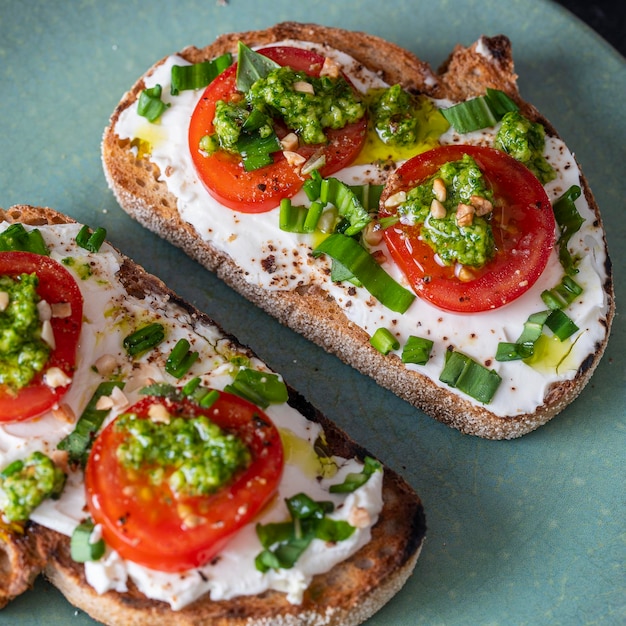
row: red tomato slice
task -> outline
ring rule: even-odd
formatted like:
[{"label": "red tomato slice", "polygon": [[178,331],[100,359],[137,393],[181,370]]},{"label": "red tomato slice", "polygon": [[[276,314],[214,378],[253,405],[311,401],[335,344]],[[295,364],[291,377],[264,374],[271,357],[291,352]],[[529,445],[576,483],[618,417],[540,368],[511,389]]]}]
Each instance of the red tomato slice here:
[{"label": "red tomato slice", "polygon": [[[278,430],[264,412],[246,400],[221,391],[218,400],[206,410],[188,401],[179,402],[148,396],[127,410],[147,419],[149,407],[155,404],[166,404],[170,414],[185,416],[205,415],[222,428],[238,435],[246,442],[252,454],[252,462],[246,470],[236,476],[233,483],[210,495],[177,499],[166,483],[156,486],[150,483],[146,473],[128,470],[118,461],[116,452],[125,435],[113,429],[114,422],[108,425],[96,439],[86,466],[85,479],[88,506],[94,522],[102,525],[104,540],[124,558],[152,569],[171,572],[181,571],[206,564],[220,551],[235,532],[252,520],[273,497],[280,481],[283,467],[283,449]],[[204,521],[185,527],[180,513],[181,508]]]},{"label": "red tomato slice", "polygon": [[[438,265],[432,248],[420,239],[420,225],[396,225],[384,230],[384,238],[392,257],[403,271],[417,295],[444,310],[469,313],[490,310],[500,307],[518,298],[534,284],[545,268],[555,243],[555,221],[551,204],[542,185],[527,168],[503,152],[490,148],[462,145],[441,146],[406,161],[390,179],[381,200],[381,208],[386,198],[401,190],[407,190],[419,184],[432,175],[445,163],[458,160],[467,154],[473,157],[493,189],[498,202],[491,219],[496,247],[496,256],[480,270],[474,271],[475,279],[464,283],[455,276],[455,267]],[[382,208],[381,217],[392,215],[393,211]]]},{"label": "red tomato slice", "polygon": [[[197,148],[202,137],[213,132],[213,123],[216,101],[227,100],[236,92],[236,77],[237,65],[233,64],[208,86],[197,105],[191,118],[188,137],[192,160],[200,178],[211,195],[223,205],[238,211],[252,213],[265,212],[278,206],[281,199],[294,196],[305,181],[286,160],[281,152],[275,153],[273,164],[248,172],[243,168],[240,158],[220,150],[208,157]],[[303,145],[297,151],[307,159],[319,150],[325,154],[326,164],[320,170],[321,176],[328,176],[351,163],[361,150],[367,134],[367,120],[365,115],[361,120],[338,130],[329,129],[325,132],[329,142],[324,145]],[[271,47],[258,51],[281,65],[305,72],[312,76],[318,76],[324,62],[324,57],[311,51],[290,47]],[[279,137],[284,136],[289,130],[276,128]]]},{"label": "red tomato slice", "polygon": [[70,385],[52,388],[43,383],[43,375],[49,367],[58,367],[67,375],[71,377],[75,368],[76,355],[82,322],[83,300],[81,293],[72,275],[60,264],[49,257],[28,252],[15,251],[0,253],[0,275],[16,276],[25,273],[36,273],[39,279],[37,291],[41,298],[51,304],[68,302],[71,306],[71,315],[66,318],[52,318],[51,322],[56,344],[43,371],[36,375],[29,385],[16,392],[12,391],[5,385],[0,385],[0,422],[21,421],[41,414],[53,407],[65,393]]}]

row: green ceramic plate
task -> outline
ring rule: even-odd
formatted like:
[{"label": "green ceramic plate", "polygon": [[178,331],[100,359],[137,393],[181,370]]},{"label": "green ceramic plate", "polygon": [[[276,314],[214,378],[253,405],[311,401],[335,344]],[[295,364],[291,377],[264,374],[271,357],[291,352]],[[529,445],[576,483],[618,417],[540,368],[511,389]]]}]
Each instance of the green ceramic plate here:
[{"label": "green ceramic plate", "polygon": [[[106,227],[112,242],[214,318],[279,371],[289,372],[289,381],[377,456],[402,473],[423,497],[429,525],[428,538],[414,574],[402,591],[367,624],[373,625],[460,624],[626,624],[624,507],[626,382],[626,335],[618,315],[607,353],[587,389],[560,417],[519,441],[491,442],[464,436],[432,420],[260,312],[168,244],[142,229],[119,209],[105,183],[100,164],[100,140],[104,126],[123,92],[156,60],[189,44],[204,45],[223,32],[262,28],[282,20],[308,21],[369,31],[415,51],[436,68],[457,42],[469,44],[482,34],[505,33],[512,39],[521,92],[554,123],[582,163],[602,210],[615,270],[618,304],[626,295],[626,233],[623,213],[626,194],[626,118],[623,98],[626,91],[625,59],[576,19],[551,2],[535,0],[342,1],[244,0],[146,0],[58,2],[48,0],[0,1],[0,206],[22,203],[51,206],[87,223]],[[92,620],[69,605],[57,591],[41,581],[0,613],[0,624],[91,624]]]}]

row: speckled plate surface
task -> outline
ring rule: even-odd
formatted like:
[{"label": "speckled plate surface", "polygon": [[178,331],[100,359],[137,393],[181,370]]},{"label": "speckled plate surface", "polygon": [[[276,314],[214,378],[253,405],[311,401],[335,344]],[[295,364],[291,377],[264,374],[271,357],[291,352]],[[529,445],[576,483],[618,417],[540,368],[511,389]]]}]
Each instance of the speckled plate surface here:
[{"label": "speckled plate surface", "polygon": [[[411,49],[437,67],[457,42],[469,44],[482,34],[507,33],[513,43],[521,93],[551,120],[575,152],[595,192],[603,214],[615,272],[618,306],[626,295],[625,263],[626,141],[626,70],[624,58],[569,13],[549,2],[536,0],[340,1],[247,0],[62,2],[0,0],[0,207],[20,203],[51,206],[89,224],[106,226],[111,241],[246,343],[314,403],[375,454],[404,475],[423,497],[430,531],[415,573],[402,591],[367,625],[466,624],[626,624],[624,469],[626,444],[626,333],[619,314],[606,355],[583,395],[553,422],[517,441],[491,442],[463,436],[424,415],[260,312],[171,246],[143,229],[119,209],[106,185],[100,165],[100,138],[109,116],[124,91],[155,61],[190,44],[203,46],[220,33],[265,27],[282,20],[310,21],[372,32]],[[86,615],[70,606],[56,590],[42,581],[0,613],[0,624],[93,624]]]}]

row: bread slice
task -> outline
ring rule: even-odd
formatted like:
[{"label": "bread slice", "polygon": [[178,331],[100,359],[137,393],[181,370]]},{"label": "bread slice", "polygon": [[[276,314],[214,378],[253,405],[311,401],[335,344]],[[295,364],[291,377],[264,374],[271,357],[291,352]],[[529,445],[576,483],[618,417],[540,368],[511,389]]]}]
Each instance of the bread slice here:
[{"label": "bread slice", "polygon": [[[257,596],[243,596],[228,600],[212,601],[206,595],[174,612],[167,603],[147,598],[130,583],[128,593],[109,591],[100,595],[87,583],[83,565],[71,560],[69,537],[33,522],[21,526],[0,524],[0,608],[29,587],[40,573],[51,581],[71,603],[102,623],[132,625],[200,625],[249,626],[267,624],[321,624],[334,625],[359,624],[374,613],[397,593],[413,571],[425,537],[425,518],[421,501],[412,488],[395,472],[386,467],[383,482],[383,509],[372,531],[372,539],[352,556],[325,574],[315,576],[301,604],[290,604],[283,593],[269,591]],[[217,329],[230,349],[253,358],[253,353],[223,331],[203,313],[181,299],[162,282],[125,256],[117,276],[129,294],[138,299],[155,298],[168,310],[186,312],[193,323]],[[289,387],[289,404],[305,416],[323,427],[330,453],[348,458],[363,458],[368,453]],[[0,221],[38,226],[73,223],[70,218],[51,209],[19,205],[5,210],[0,209]]]},{"label": "bread slice", "polygon": [[[347,317],[343,308],[319,286],[307,285],[280,291],[267,289],[247,279],[245,272],[226,251],[217,249],[208,238],[201,237],[192,225],[182,218],[178,209],[179,200],[167,186],[167,172],[161,172],[146,154],[136,152],[128,138],[120,138],[117,131],[120,116],[135,103],[149,76],[163,63],[163,59],[145,73],[123,97],[111,117],[102,140],[102,158],[106,179],[122,209],[144,226],[179,247],[241,294],[279,320],[433,417],[465,433],[492,439],[509,439],[521,436],[546,423],[575,399],[589,380],[605,349],[614,313],[614,297],[610,263],[599,210],[583,174],[580,180],[599,235],[600,258],[598,262],[603,302],[594,323],[598,339],[573,375],[548,385],[540,401],[532,409],[499,413],[458,394],[417,370],[407,368],[396,354],[383,355],[370,346],[370,335]],[[240,40],[251,46],[292,39],[328,45],[344,52],[391,84],[397,83],[435,99],[453,102],[484,94],[487,88],[501,89],[516,101],[526,116],[543,124],[548,136],[557,137],[555,129],[531,104],[523,101],[518,91],[510,41],[505,36],[483,37],[469,47],[457,46],[437,73],[407,50],[368,34],[314,25],[287,22],[265,30],[223,35],[204,48],[189,47],[178,54],[189,62],[207,60],[228,51],[234,52]]]}]

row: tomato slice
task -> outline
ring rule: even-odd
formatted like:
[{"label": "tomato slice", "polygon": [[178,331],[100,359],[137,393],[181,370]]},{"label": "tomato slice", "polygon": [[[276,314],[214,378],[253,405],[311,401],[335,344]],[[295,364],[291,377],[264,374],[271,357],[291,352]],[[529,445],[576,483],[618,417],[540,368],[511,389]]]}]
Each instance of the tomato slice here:
[{"label": "tomato slice", "polygon": [[[165,403],[170,414],[186,417],[204,415],[220,427],[241,437],[251,450],[252,463],[236,476],[231,484],[210,495],[176,498],[166,482],[156,486],[150,482],[147,471],[138,472],[127,469],[118,460],[116,452],[125,437],[124,433],[114,429],[115,420],[105,428],[95,441],[86,466],[85,479],[88,506],[94,522],[102,525],[104,540],[124,558],[157,571],[177,572],[200,566],[207,563],[220,551],[235,532],[253,519],[275,494],[283,470],[283,449],[278,430],[264,412],[249,402],[230,393],[220,392],[218,400],[209,408],[202,408],[189,401],[175,401],[149,395],[127,410],[146,420],[151,405]],[[197,524],[184,525],[182,511],[197,517]]]},{"label": "tomato slice", "polygon": [[[202,137],[213,132],[213,120],[217,101],[229,99],[236,91],[236,78],[237,64],[233,64],[213,81],[206,89],[195,109],[191,118],[188,137],[192,160],[199,176],[211,195],[225,206],[238,211],[252,213],[265,212],[277,207],[282,198],[292,197],[301,187],[304,180],[287,161],[281,151],[274,154],[274,163],[250,172],[245,171],[239,157],[220,151],[208,157],[197,148]],[[365,142],[367,131],[367,120],[365,115],[361,120],[338,130],[328,129],[324,132],[329,140],[327,144],[301,146],[296,152],[307,158],[319,151],[325,154],[325,165],[319,170],[322,176],[328,176],[349,165],[357,156]],[[324,57],[312,51],[285,46],[262,48],[259,52],[283,66],[289,66],[296,70],[305,72],[312,76],[318,76],[324,62]],[[276,128],[277,135],[281,137],[287,134],[287,128]]]},{"label": "tomato slice", "polygon": [[41,298],[51,304],[68,302],[71,306],[71,314],[66,318],[53,317],[51,321],[56,347],[51,351],[49,359],[42,372],[36,375],[30,384],[16,392],[0,384],[0,422],[22,421],[41,414],[53,407],[68,390],[69,385],[52,388],[43,383],[43,375],[49,367],[58,367],[70,378],[73,374],[82,322],[83,302],[82,295],[73,277],[61,264],[47,256],[22,251],[0,252],[0,275],[8,275],[14,277],[24,273],[30,274],[36,273],[39,279],[37,291]]},{"label": "tomato slice", "polygon": [[466,313],[485,311],[503,306],[519,297],[535,283],[545,268],[555,243],[555,222],[551,203],[542,185],[527,168],[503,152],[491,148],[463,145],[441,146],[406,161],[389,180],[381,200],[381,217],[392,215],[394,210],[384,209],[384,200],[399,191],[411,189],[436,173],[443,164],[461,159],[465,153],[474,158],[494,192],[497,201],[491,220],[496,247],[495,257],[474,274],[475,278],[465,282],[456,277],[454,266],[443,266],[437,263],[433,249],[420,238],[420,225],[396,225],[384,230],[384,239],[392,257],[404,273],[416,294],[441,309]]}]

